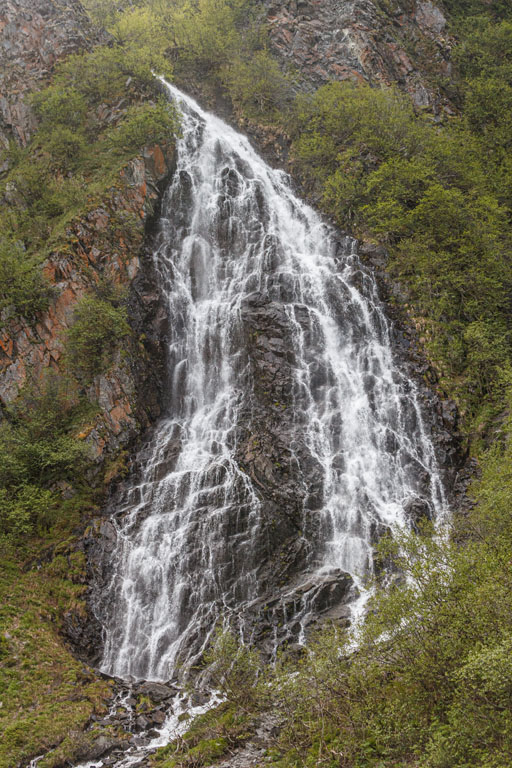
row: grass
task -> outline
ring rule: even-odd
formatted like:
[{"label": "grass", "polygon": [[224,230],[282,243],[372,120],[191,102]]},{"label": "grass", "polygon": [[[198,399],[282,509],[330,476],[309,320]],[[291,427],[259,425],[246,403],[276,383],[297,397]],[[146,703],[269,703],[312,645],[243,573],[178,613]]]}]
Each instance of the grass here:
[{"label": "grass", "polygon": [[[11,768],[58,745],[67,738],[69,754],[73,753],[73,740],[68,734],[83,731],[93,713],[103,714],[112,692],[110,684],[99,678],[95,672],[74,657],[59,633],[64,612],[72,607],[79,607],[83,596],[83,555],[71,550],[68,544],[60,544],[57,554],[49,563],[25,571],[21,559],[3,551],[0,567],[0,768]],[[49,545],[47,541],[32,542],[25,555],[41,554],[42,546]],[[43,768],[49,768],[51,762],[45,760],[39,764]]]}]

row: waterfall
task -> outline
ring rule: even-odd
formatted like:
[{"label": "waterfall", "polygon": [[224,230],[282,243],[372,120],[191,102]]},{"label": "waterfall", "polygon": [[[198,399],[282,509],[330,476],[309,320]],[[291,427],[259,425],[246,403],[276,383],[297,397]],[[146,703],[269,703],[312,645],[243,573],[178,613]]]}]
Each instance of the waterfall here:
[{"label": "waterfall", "polygon": [[197,661],[219,617],[232,616],[255,632],[258,619],[247,618],[254,606],[268,614],[273,592],[279,594],[288,637],[299,637],[316,605],[303,595],[319,595],[319,585],[326,576],[333,603],[348,585],[353,597],[373,568],[373,544],[391,525],[407,525],[407,507],[418,502],[431,518],[443,507],[443,492],[432,444],[424,425],[414,385],[393,359],[389,326],[378,297],[374,279],[359,262],[354,239],[341,236],[293,193],[287,175],[268,166],[244,137],[174,87],[165,85],[182,114],[182,135],[177,141],[177,167],[164,199],[153,261],[169,316],[166,413],[138,457],[136,469],[117,498],[113,519],[117,533],[110,580],[98,610],[105,628],[104,671],[119,676],[168,681],[177,667]]}]

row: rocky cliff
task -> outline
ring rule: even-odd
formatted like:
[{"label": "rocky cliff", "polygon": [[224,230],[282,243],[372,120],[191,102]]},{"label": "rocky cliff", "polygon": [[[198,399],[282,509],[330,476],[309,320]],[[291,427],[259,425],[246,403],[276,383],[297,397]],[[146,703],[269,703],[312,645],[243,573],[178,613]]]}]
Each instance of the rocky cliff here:
[{"label": "rocky cliff", "polygon": [[301,77],[309,87],[316,87],[332,80],[352,79],[389,85],[395,83],[408,92],[417,107],[449,107],[439,88],[440,83],[451,76],[450,50],[452,43],[446,29],[446,20],[439,6],[428,0],[266,0],[272,47]]},{"label": "rocky cliff", "polygon": [[[27,381],[41,379],[45,370],[62,370],[64,333],[70,327],[77,302],[104,278],[127,290],[134,340],[126,351],[118,350],[112,367],[89,385],[87,395],[100,406],[98,415],[80,435],[93,449],[97,468],[132,444],[141,430],[155,422],[160,413],[164,337],[168,320],[148,254],[155,215],[174,166],[173,147],[160,145],[147,147],[127,164],[104,195],[67,225],[61,245],[50,253],[43,268],[55,291],[49,308],[33,325],[21,320],[11,322],[0,332],[0,404],[10,404]],[[368,0],[268,0],[267,6],[273,49],[299,72],[306,87],[314,87],[333,79],[353,79],[386,84],[396,82],[410,94],[417,107],[450,108],[438,90],[438,77],[450,77],[450,40],[445,34],[445,20],[439,8],[429,1],[373,2]],[[279,511],[304,505],[304,478],[284,477],[294,416],[280,406],[290,398],[291,384],[289,340],[279,305],[257,296],[243,307],[252,377],[259,383],[239,437],[237,461],[262,492],[271,515],[279,519],[281,545],[268,567],[267,581],[275,589],[296,574],[305,558],[296,516],[283,517]],[[56,62],[69,54],[89,49],[97,40],[78,1],[7,0],[0,12],[2,70],[0,74],[0,141],[5,146],[12,139],[24,147],[38,125],[25,97],[45,84]],[[398,329],[392,338],[398,355],[420,381],[424,410],[429,413],[437,449],[451,481],[457,467],[456,412],[438,398],[424,382],[430,371],[414,351],[414,338]],[[101,629],[80,605],[66,614],[67,635],[84,657],[97,662]],[[87,532],[79,547],[89,555],[89,575],[93,575],[101,559],[108,560],[113,546],[112,525],[100,518]],[[278,598],[252,606],[264,633],[286,616],[287,604]],[[343,598],[336,576],[311,585],[321,610],[330,609]],[[311,509],[316,508],[314,466],[308,479]],[[380,269],[378,248],[368,255]],[[424,515],[424,509],[411,509],[411,517]],[[301,598],[303,594],[288,593],[289,602]],[[257,613],[266,613],[266,627]],[[336,619],[347,617],[343,607]]]},{"label": "rocky cliff", "polygon": [[32,111],[26,100],[26,96],[42,87],[50,75],[55,64],[70,54],[89,49],[97,40],[84,10],[78,0],[67,0],[63,2],[52,2],[48,0],[4,0],[0,9],[0,145],[7,146],[11,138],[25,147],[36,127],[36,122]]},{"label": "rocky cliff", "polygon": [[[172,162],[172,150],[155,146],[147,149],[121,172],[117,184],[107,191],[102,202],[74,220],[67,227],[63,246],[51,254],[45,263],[44,270],[54,289],[53,299],[47,312],[43,313],[35,325],[21,319],[12,321],[0,332],[0,402],[6,405],[13,401],[24,384],[31,380],[41,380],[45,368],[59,371],[63,353],[65,332],[71,324],[76,303],[102,279],[107,279],[119,288],[133,289],[130,300],[132,315],[135,325],[153,299],[154,286],[150,286],[148,295],[141,294],[140,289],[145,280],[140,258],[147,222],[151,217],[160,194],[159,186],[168,176]],[[114,365],[105,373],[95,378],[88,391],[89,399],[100,405],[100,416],[83,434],[83,439],[90,443],[98,462],[122,448],[134,437],[140,426],[149,424],[158,413],[158,388],[155,378],[155,359],[148,368],[142,344],[138,352],[125,358],[118,353]],[[151,333],[144,324],[147,345],[151,343]]]},{"label": "rocky cliff", "polygon": [[[136,335],[143,332],[137,325],[154,299],[154,286],[146,287],[150,295],[142,296],[145,277],[140,258],[145,234],[159,201],[161,190],[172,168],[173,146],[148,146],[120,172],[115,183],[68,224],[59,245],[45,261],[44,272],[53,288],[50,306],[34,324],[20,317],[8,320],[0,331],[0,404],[7,405],[15,400],[21,388],[29,381],[40,382],[46,369],[60,371],[66,330],[71,325],[77,302],[102,280],[107,280],[118,288],[130,291],[130,310]],[[50,0],[7,0],[0,11],[0,93],[0,142],[7,146],[10,139],[25,146],[38,126],[28,99],[29,95],[47,85],[56,63],[71,54],[88,50],[102,39],[91,27],[87,15],[78,1],[54,2]],[[99,417],[80,435],[92,448],[98,465],[128,444],[141,428],[153,421],[159,411],[156,357],[149,363],[141,343],[132,355],[117,354],[115,363],[108,372],[95,378],[87,392],[88,399],[99,404]],[[112,123],[123,113],[122,106],[102,105],[106,120]],[[9,204],[24,207],[14,188],[6,191]],[[147,348],[152,344],[150,331],[144,337]]]}]

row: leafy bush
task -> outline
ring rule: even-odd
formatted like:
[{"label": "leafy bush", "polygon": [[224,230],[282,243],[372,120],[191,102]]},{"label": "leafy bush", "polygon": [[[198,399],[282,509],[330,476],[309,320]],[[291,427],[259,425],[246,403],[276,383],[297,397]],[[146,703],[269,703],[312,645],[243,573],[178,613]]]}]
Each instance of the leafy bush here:
[{"label": "leafy bush", "polygon": [[127,89],[130,85],[139,92],[144,91],[154,95],[157,91],[157,85],[153,74],[154,70],[163,75],[171,76],[172,72],[170,65],[159,53],[154,51],[150,45],[127,47],[120,45],[110,47],[102,46],[95,48],[92,52],[73,55],[60,64],[54,79],[54,85],[58,88],[71,89],[73,93],[78,93],[85,99],[89,106],[96,106],[103,102],[112,103],[127,96]]},{"label": "leafy bush", "polygon": [[47,88],[33,95],[30,101],[41,123],[42,127],[47,129],[52,127],[56,124],[72,128],[81,128],[87,113],[87,103],[83,95],[76,88],[52,85]]},{"label": "leafy bush", "polygon": [[0,313],[11,307],[19,316],[30,318],[47,308],[50,295],[50,287],[43,277],[40,265],[35,258],[28,255],[19,243],[0,239]]},{"label": "leafy bush", "polygon": [[291,104],[293,94],[291,84],[291,78],[284,75],[281,71],[275,59],[265,50],[256,51],[248,61],[241,60],[233,62],[226,68],[225,79],[228,91],[235,105],[242,110],[244,114],[250,117],[258,117],[263,115],[267,119]]},{"label": "leafy bush", "polygon": [[178,120],[175,109],[167,100],[162,97],[158,101],[156,105],[151,104],[135,105],[130,108],[122,122],[108,133],[108,143],[116,152],[133,154],[144,146],[159,143],[167,143],[173,139],[178,130]]},{"label": "leafy bush", "polygon": [[37,531],[41,535],[49,528],[52,521],[52,516],[57,506],[58,498],[52,491],[32,485],[24,485],[12,496],[6,489],[0,488],[0,535],[6,535],[13,540],[18,540]]},{"label": "leafy bush", "polygon": [[75,436],[77,427],[87,416],[92,406],[81,401],[72,382],[49,372],[40,387],[34,384],[25,387],[16,401],[6,410],[5,417],[0,424],[0,534],[13,540],[37,532],[41,534],[51,526],[59,501],[55,486],[61,482],[76,483],[84,472],[90,458],[88,446]]},{"label": "leafy bush", "polygon": [[193,65],[196,69],[211,70],[219,70],[227,65],[232,64],[244,47],[240,25],[243,20],[247,21],[249,10],[249,0],[198,0],[194,2],[187,0],[181,0],[170,9],[167,24],[172,37],[173,47],[180,67]]},{"label": "leafy bush", "polygon": [[55,126],[51,132],[45,139],[45,150],[50,154],[53,166],[61,171],[68,172],[77,168],[81,165],[86,154],[87,149],[86,138],[83,132],[66,126]]},{"label": "leafy bush", "polygon": [[465,20],[469,17],[487,14],[493,20],[498,21],[503,19],[512,18],[512,9],[508,0],[492,0],[492,2],[488,0],[443,0],[443,4],[446,10],[457,20]]},{"label": "leafy bush", "polygon": [[261,660],[258,652],[249,646],[242,643],[230,630],[218,626],[213,640],[209,649],[205,654],[204,661],[209,668],[208,673],[215,689],[219,691],[244,711],[253,703],[259,673],[261,669]]},{"label": "leafy bush", "polygon": [[108,368],[112,361],[112,357],[121,340],[129,336],[131,332],[126,319],[126,310],[121,301],[114,296],[107,299],[100,296],[88,295],[81,299],[75,310],[73,323],[67,334],[66,349],[71,369],[76,377],[84,383],[89,383],[95,376]]}]

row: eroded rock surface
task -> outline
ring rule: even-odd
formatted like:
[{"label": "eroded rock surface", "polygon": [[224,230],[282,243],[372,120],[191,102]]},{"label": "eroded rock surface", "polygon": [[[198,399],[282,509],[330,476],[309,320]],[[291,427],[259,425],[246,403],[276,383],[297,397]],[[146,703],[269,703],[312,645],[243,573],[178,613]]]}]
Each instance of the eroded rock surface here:
[{"label": "eroded rock surface", "polygon": [[451,42],[446,31],[446,21],[440,8],[428,0],[267,0],[265,4],[268,12],[271,40],[275,51],[300,74],[301,78],[311,87],[317,87],[331,80],[352,80],[387,84],[396,83],[410,94],[416,107],[433,106],[444,101],[439,94],[437,78],[451,76],[450,52]]},{"label": "eroded rock surface", "polygon": [[0,7],[0,148],[7,146],[10,139],[25,147],[36,127],[36,121],[27,99],[28,95],[42,87],[49,77],[55,64],[70,54],[90,48],[97,39],[81,3],[77,0],[67,0],[63,3],[50,0],[2,0]]},{"label": "eroded rock surface", "polygon": [[[145,355],[143,346],[127,358],[119,353],[109,371],[95,378],[89,388],[88,395],[91,400],[100,403],[100,416],[80,436],[92,446],[96,459],[101,463],[107,454],[114,454],[130,442],[142,425],[150,423],[158,413],[158,365],[155,358],[148,365],[148,359],[158,351],[151,334],[151,323],[148,319],[157,309],[152,298],[153,282],[141,267],[141,252],[147,223],[152,217],[159,198],[159,187],[171,173],[173,159],[172,148],[155,146],[147,149],[124,168],[117,183],[105,195],[101,203],[70,223],[62,240],[62,246],[52,253],[43,268],[54,290],[54,298],[47,312],[43,313],[34,326],[20,318],[7,322],[0,334],[0,403],[6,405],[14,400],[25,383],[30,379],[40,381],[46,369],[60,370],[64,346],[65,331],[71,325],[77,302],[102,279],[107,279],[119,287],[132,290],[130,299],[132,323],[138,334],[149,327]],[[145,262],[150,271],[150,259]]]}]

